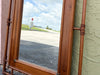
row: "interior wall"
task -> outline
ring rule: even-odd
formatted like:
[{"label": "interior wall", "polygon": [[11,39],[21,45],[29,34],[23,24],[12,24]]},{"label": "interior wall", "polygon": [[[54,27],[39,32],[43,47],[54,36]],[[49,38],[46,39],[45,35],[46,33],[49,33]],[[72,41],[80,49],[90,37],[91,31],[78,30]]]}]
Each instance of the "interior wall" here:
[{"label": "interior wall", "polygon": [[[82,71],[82,75],[100,75],[100,0],[87,0],[87,5],[86,20],[86,30],[85,34],[84,49],[83,65]],[[80,39],[80,35],[79,31],[74,31],[74,42],[73,47],[72,62],[72,66],[71,75],[78,75],[78,71],[79,57],[79,53]],[[82,12],[82,8],[83,0],[76,0],[76,6],[75,21],[75,25],[76,27],[80,27],[81,21]]]}]

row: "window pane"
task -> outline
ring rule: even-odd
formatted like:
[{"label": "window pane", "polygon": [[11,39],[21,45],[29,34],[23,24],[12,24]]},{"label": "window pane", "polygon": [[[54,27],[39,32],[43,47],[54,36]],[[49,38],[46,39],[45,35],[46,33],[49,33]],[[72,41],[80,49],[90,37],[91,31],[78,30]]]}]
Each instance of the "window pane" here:
[{"label": "window pane", "polygon": [[39,65],[40,66],[42,66],[50,69],[57,70],[58,58],[59,47],[60,33],[61,22],[62,8],[62,4],[63,0],[24,0],[23,14],[22,23],[21,33],[20,44],[19,59],[22,60]]}]

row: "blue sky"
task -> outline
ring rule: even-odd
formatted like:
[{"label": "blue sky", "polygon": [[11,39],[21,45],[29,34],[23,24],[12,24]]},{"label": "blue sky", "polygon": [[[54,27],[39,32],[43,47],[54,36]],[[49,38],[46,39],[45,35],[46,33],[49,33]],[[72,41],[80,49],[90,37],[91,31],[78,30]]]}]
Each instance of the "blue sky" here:
[{"label": "blue sky", "polygon": [[54,30],[58,30],[59,31],[60,30],[61,22],[62,8],[62,4],[63,0],[24,0],[23,16],[23,18],[22,23],[25,24],[30,25],[31,18],[34,18],[34,25],[44,27],[42,28],[46,28],[47,25]]}]

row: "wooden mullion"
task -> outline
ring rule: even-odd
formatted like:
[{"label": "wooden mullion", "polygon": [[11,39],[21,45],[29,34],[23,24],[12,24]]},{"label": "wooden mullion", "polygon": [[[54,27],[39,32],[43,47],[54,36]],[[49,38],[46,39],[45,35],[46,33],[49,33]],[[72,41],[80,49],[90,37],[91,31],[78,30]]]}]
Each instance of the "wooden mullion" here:
[{"label": "wooden mullion", "polygon": [[73,35],[73,29],[74,21],[75,7],[75,2],[77,1],[73,0],[66,0],[65,3],[64,15],[64,19],[63,23],[64,21],[63,26],[64,24],[63,29],[62,33],[63,32],[62,38],[63,36],[62,41],[62,43],[61,52],[62,50],[61,54],[61,58],[60,62],[61,60],[60,67],[60,74],[63,75],[70,75],[71,69],[71,63],[72,53],[72,49]]}]

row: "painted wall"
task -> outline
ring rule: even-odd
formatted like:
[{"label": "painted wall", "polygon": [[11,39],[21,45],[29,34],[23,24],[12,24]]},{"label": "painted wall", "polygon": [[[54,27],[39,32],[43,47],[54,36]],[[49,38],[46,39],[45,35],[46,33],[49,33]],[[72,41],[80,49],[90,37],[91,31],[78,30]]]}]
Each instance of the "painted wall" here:
[{"label": "painted wall", "polygon": [[[6,33],[7,21],[8,15],[9,1],[10,0],[0,0],[1,4],[1,8],[0,6],[1,12],[1,21],[0,19],[1,23],[0,26],[1,24],[0,28],[1,27],[0,33],[1,31],[1,37],[0,44],[1,42],[0,46],[1,44],[0,53],[0,57],[1,55],[0,59],[3,60],[3,55],[5,47],[5,43]],[[0,62],[1,62],[1,61],[0,60]]]},{"label": "painted wall", "polygon": [[0,1],[0,64],[1,62],[1,0]]},{"label": "painted wall", "polygon": [[[86,30],[84,47],[84,51],[83,66],[82,75],[100,75],[100,0],[87,0],[87,8],[86,23]],[[74,39],[72,59],[72,70],[71,75],[78,75],[78,70],[79,54],[79,49],[80,39],[80,35],[79,31],[74,31]],[[76,0],[77,2],[76,1],[76,6],[75,21],[75,26],[78,27],[79,27],[81,23],[82,9],[82,1],[84,0]]]}]

